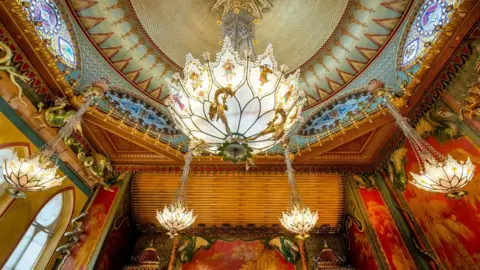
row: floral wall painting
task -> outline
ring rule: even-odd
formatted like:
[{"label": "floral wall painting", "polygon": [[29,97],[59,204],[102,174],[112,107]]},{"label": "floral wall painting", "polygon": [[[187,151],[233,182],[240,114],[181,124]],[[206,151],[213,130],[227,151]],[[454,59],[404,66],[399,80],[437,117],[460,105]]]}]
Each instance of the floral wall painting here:
[{"label": "floral wall painting", "polygon": [[[473,179],[465,188],[468,194],[459,200],[448,199],[442,194],[431,193],[418,189],[411,185],[407,185],[404,196],[413,215],[417,220],[430,244],[439,258],[442,265],[445,269],[480,269],[480,228],[477,224],[480,224],[480,173],[478,169]],[[427,142],[444,154],[448,153],[457,160],[465,160],[469,155],[471,160],[478,168],[480,164],[480,149],[471,142],[467,136],[441,143],[434,137],[427,137]],[[408,143],[406,157],[408,161],[405,167],[406,171],[418,171],[418,165]],[[412,177],[407,174],[408,179]]]},{"label": "floral wall painting", "polygon": [[373,228],[380,243],[383,252],[391,269],[416,269],[414,262],[397,228],[388,208],[383,200],[379,191],[375,189],[360,189],[359,191],[366,207],[368,216]]},{"label": "floral wall painting", "polygon": [[365,209],[358,190],[366,180],[369,185],[374,183],[368,180],[370,179],[356,175],[355,177],[347,178],[346,198],[347,197],[346,211],[345,228],[346,228],[348,263],[356,269],[363,269],[368,270],[375,269],[379,269],[386,263],[381,261],[376,250],[376,241],[378,245],[378,240],[373,238],[374,234],[372,227],[369,224]]},{"label": "floral wall painting", "polygon": [[70,255],[65,258],[65,260],[60,269],[71,270],[87,269],[87,266],[92,258],[92,253],[99,241],[100,235],[110,213],[113,203],[118,191],[118,187],[113,187],[113,191],[107,191],[100,187],[96,196],[86,216],[83,221],[82,226],[84,233],[80,238],[78,245],[72,248]]},{"label": "floral wall painting", "polygon": [[231,242],[220,240],[214,242],[209,249],[200,249],[193,257],[191,262],[183,264],[181,269],[186,270],[231,270],[235,269],[248,270],[268,270],[272,269],[285,270],[295,270],[295,265],[287,261],[277,250],[266,247],[263,241],[259,240],[248,242],[237,239]]}]

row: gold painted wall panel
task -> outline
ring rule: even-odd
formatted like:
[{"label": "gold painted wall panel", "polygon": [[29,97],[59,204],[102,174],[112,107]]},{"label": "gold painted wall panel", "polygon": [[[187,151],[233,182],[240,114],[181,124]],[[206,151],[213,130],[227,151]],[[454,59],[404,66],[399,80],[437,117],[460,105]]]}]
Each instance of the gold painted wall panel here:
[{"label": "gold painted wall panel", "polygon": [[[208,226],[226,224],[244,226],[248,224],[263,225],[279,224],[278,218],[288,205],[289,188],[287,181],[287,176],[282,174],[272,175],[238,174],[220,174],[218,175],[191,175],[188,188],[188,204],[198,217],[194,225],[203,224]],[[320,175],[297,175],[296,179],[302,201],[313,210],[319,210],[319,219],[317,226],[324,224],[334,226],[341,222],[344,212],[344,181],[341,175],[331,174],[322,174]],[[132,191],[132,209],[135,221],[142,224],[149,223],[157,224],[155,217],[156,209],[163,209],[164,205],[170,203],[179,182],[180,174],[140,173],[135,175]]]},{"label": "gold painted wall panel", "polygon": [[[88,197],[79,189],[67,178],[66,178],[61,185],[42,192],[31,192],[27,193],[28,197],[25,199],[16,199],[12,200],[8,194],[0,194],[0,221],[0,243],[2,243],[0,247],[0,266],[6,261],[29,226],[31,221],[46,202],[56,193],[61,189],[73,187],[75,199],[74,206],[73,216],[78,216]],[[20,130],[16,128],[4,114],[0,113],[0,145],[15,142],[21,142],[28,143],[33,154],[37,149]],[[21,153],[20,156],[27,153]]]}]

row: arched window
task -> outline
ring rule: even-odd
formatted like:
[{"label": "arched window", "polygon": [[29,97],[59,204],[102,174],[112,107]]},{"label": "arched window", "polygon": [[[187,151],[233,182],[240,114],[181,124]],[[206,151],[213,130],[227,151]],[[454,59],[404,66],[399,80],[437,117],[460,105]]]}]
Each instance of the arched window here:
[{"label": "arched window", "polygon": [[52,246],[48,249],[49,254],[45,254],[47,259],[45,260],[48,264],[48,260],[52,254],[66,227],[67,226],[58,226],[61,220],[66,206],[65,206],[64,202],[66,199],[64,195],[65,192],[61,192],[56,195],[47,202],[37,215],[5,264],[3,269],[16,269],[14,270],[32,269],[36,266],[42,256],[42,254],[47,252],[47,245],[56,238]]}]

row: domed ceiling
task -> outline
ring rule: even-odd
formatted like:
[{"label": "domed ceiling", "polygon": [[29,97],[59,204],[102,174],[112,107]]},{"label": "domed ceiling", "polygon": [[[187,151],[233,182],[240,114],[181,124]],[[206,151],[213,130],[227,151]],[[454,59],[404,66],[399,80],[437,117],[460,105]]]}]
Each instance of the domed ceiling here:
[{"label": "domed ceiling", "polygon": [[[269,43],[273,44],[276,60],[280,63],[286,63],[291,69],[295,69],[310,59],[328,39],[340,21],[348,5],[349,0],[340,0],[336,1],[326,0],[309,1],[299,0],[276,0],[271,8],[267,11],[262,13],[262,18],[258,20],[255,30],[256,39],[258,43],[255,47],[256,52],[263,52]],[[211,8],[213,5],[204,0],[188,0],[178,1],[174,4],[168,1],[159,1],[129,0],[132,10],[145,30],[146,34],[150,37],[155,45],[168,57],[179,66],[183,66],[185,62],[185,55],[190,51],[194,57],[199,58],[203,52],[208,51],[214,53],[220,49],[219,42],[222,38],[220,28],[217,24],[221,16]],[[329,12],[318,14],[322,10],[328,10]]]},{"label": "domed ceiling", "polygon": [[[287,64],[292,70],[299,67],[302,69],[301,88],[306,92],[309,106],[315,106],[335,94],[340,92],[360,74],[378,56],[397,30],[404,17],[404,12],[412,5],[410,0],[318,0],[314,1],[296,0],[249,0],[242,2],[248,7],[258,8],[258,23],[255,28],[256,50],[261,53],[270,42],[274,47],[274,52],[278,62]],[[99,1],[73,0],[68,2],[84,32],[106,61],[127,81],[132,85],[131,93],[144,95],[148,99],[161,103],[169,94],[165,82],[175,72],[181,70],[187,53],[192,52],[196,58],[205,50],[215,54],[220,48],[221,33],[218,22],[224,9],[237,0],[189,0],[167,1],[143,0],[119,0]]]}]

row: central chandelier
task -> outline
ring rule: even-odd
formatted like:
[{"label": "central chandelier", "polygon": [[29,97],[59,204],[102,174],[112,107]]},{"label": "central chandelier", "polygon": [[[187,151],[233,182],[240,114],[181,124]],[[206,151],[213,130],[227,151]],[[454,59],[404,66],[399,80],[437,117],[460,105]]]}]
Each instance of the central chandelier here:
[{"label": "central chandelier", "polygon": [[[299,119],[305,100],[304,93],[298,89],[299,69],[287,76],[287,69],[286,65],[278,66],[273,55],[272,46],[268,46],[264,54],[255,56],[250,34],[253,23],[248,20],[248,14],[230,14],[224,17],[223,26],[225,36],[222,48],[216,56],[216,60],[211,62],[209,53],[202,54],[206,62],[202,64],[189,53],[186,58],[186,64],[183,71],[183,79],[177,72],[169,82],[170,98],[170,111],[176,124],[191,141],[204,146],[205,150],[223,156],[224,160],[245,161],[254,154],[264,152],[282,140]],[[244,49],[242,58],[238,52],[238,49]],[[234,20],[230,16],[238,16]]]},{"label": "central chandelier", "polygon": [[410,144],[418,161],[420,168],[419,174],[410,172],[413,178],[410,182],[416,187],[430,192],[445,193],[447,198],[460,198],[467,194],[467,191],[461,190],[472,180],[475,171],[475,167],[472,163],[469,157],[464,161],[458,161],[454,159],[449,155],[446,157],[440,153],[418,135],[414,129],[409,124],[407,118],[403,117],[397,109],[392,103],[393,95],[384,88],[384,84],[377,80],[370,81],[370,88],[378,96],[382,98],[387,108],[394,118],[397,124],[402,130]]},{"label": "central chandelier", "polygon": [[[39,152],[27,158],[19,158],[16,153],[10,160],[5,161],[2,165],[2,173],[9,186],[6,190],[13,198],[26,198],[26,192],[33,192],[42,191],[61,184],[66,177],[58,175],[58,157],[56,153],[59,145],[63,140],[71,135],[74,129],[81,130],[80,126],[82,117],[89,107],[94,103],[94,99],[101,96],[107,90],[107,86],[104,81],[94,82],[83,94],[84,102],[78,110],[67,121],[58,131],[54,139],[48,142],[44,148]],[[56,106],[60,102],[68,102],[63,99],[57,99]]]}]

